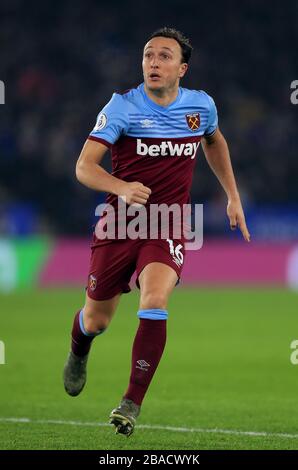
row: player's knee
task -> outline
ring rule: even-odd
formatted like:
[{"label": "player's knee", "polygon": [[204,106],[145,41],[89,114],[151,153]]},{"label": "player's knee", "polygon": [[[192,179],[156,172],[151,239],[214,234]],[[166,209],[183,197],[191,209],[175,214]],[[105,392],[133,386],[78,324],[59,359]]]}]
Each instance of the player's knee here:
[{"label": "player's knee", "polygon": [[156,309],[154,308],[162,309],[166,309],[167,305],[167,296],[160,292],[156,292],[148,291],[141,295],[140,308],[143,309]]},{"label": "player's knee", "polygon": [[101,330],[104,330],[108,328],[110,322],[110,318],[107,316],[99,312],[95,312],[88,309],[84,309],[84,326],[86,330],[90,333],[96,333]]}]

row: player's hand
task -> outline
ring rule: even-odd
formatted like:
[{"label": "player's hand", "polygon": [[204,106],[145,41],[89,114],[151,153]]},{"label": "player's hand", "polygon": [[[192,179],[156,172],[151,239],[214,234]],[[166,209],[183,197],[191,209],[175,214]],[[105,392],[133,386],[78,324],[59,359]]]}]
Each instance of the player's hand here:
[{"label": "player's hand", "polygon": [[250,235],[247,228],[245,218],[240,199],[231,199],[228,201],[227,210],[227,214],[230,221],[230,224],[231,230],[235,230],[238,226],[242,233],[244,239],[248,242],[250,242]]},{"label": "player's hand", "polygon": [[139,182],[124,182],[120,189],[119,194],[120,197],[125,200],[126,203],[130,205],[134,204],[135,205],[145,205],[151,193],[151,189],[145,186]]}]

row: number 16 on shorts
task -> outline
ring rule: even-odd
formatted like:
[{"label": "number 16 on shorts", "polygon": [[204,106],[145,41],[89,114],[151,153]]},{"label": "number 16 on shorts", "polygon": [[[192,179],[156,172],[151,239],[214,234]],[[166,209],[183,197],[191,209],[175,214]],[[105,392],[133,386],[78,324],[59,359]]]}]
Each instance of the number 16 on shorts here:
[{"label": "number 16 on shorts", "polygon": [[170,239],[166,239],[167,243],[168,241],[170,253],[172,257],[174,262],[180,267],[183,263],[184,256],[181,250],[183,247],[183,245],[181,244],[176,245],[176,248],[174,245],[174,241]]}]

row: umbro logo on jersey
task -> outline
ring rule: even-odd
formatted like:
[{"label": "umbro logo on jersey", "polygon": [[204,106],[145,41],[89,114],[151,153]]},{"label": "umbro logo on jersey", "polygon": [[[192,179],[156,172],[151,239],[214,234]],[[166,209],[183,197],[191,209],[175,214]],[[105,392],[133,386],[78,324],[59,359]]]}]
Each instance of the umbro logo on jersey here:
[{"label": "umbro logo on jersey", "polygon": [[153,127],[154,122],[153,120],[145,119],[140,121],[142,129],[143,128],[149,128]]},{"label": "umbro logo on jersey", "polygon": [[159,144],[148,145],[144,143],[141,139],[137,139],[137,147],[136,154],[142,156],[177,156],[190,156],[191,160],[195,158],[197,150],[199,146],[200,142],[186,143],[176,143],[174,144],[170,141],[163,141]]}]

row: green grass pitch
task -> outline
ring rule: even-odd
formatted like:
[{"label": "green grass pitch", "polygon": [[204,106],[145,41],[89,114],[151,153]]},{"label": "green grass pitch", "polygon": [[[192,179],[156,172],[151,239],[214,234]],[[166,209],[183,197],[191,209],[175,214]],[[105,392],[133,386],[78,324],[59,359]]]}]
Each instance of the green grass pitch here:
[{"label": "green grass pitch", "polygon": [[[147,393],[135,432],[130,438],[114,434],[113,428],[106,424],[111,409],[117,405],[127,385],[130,369],[131,346],[137,326],[138,292],[123,296],[110,328],[95,341],[90,357],[87,386],[81,396],[73,398],[66,395],[62,383],[62,370],[69,347],[70,330],[74,313],[83,304],[83,290],[52,290],[24,292],[0,296],[0,338],[5,344],[6,365],[0,365],[0,449],[94,449],[98,450],[123,449],[161,450],[242,449],[298,449],[298,414],[297,410],[298,366],[290,362],[292,340],[298,339],[297,316],[298,293],[279,289],[189,289],[177,288],[170,301],[167,345],[159,367]],[[20,423],[19,418],[28,418]]]}]

